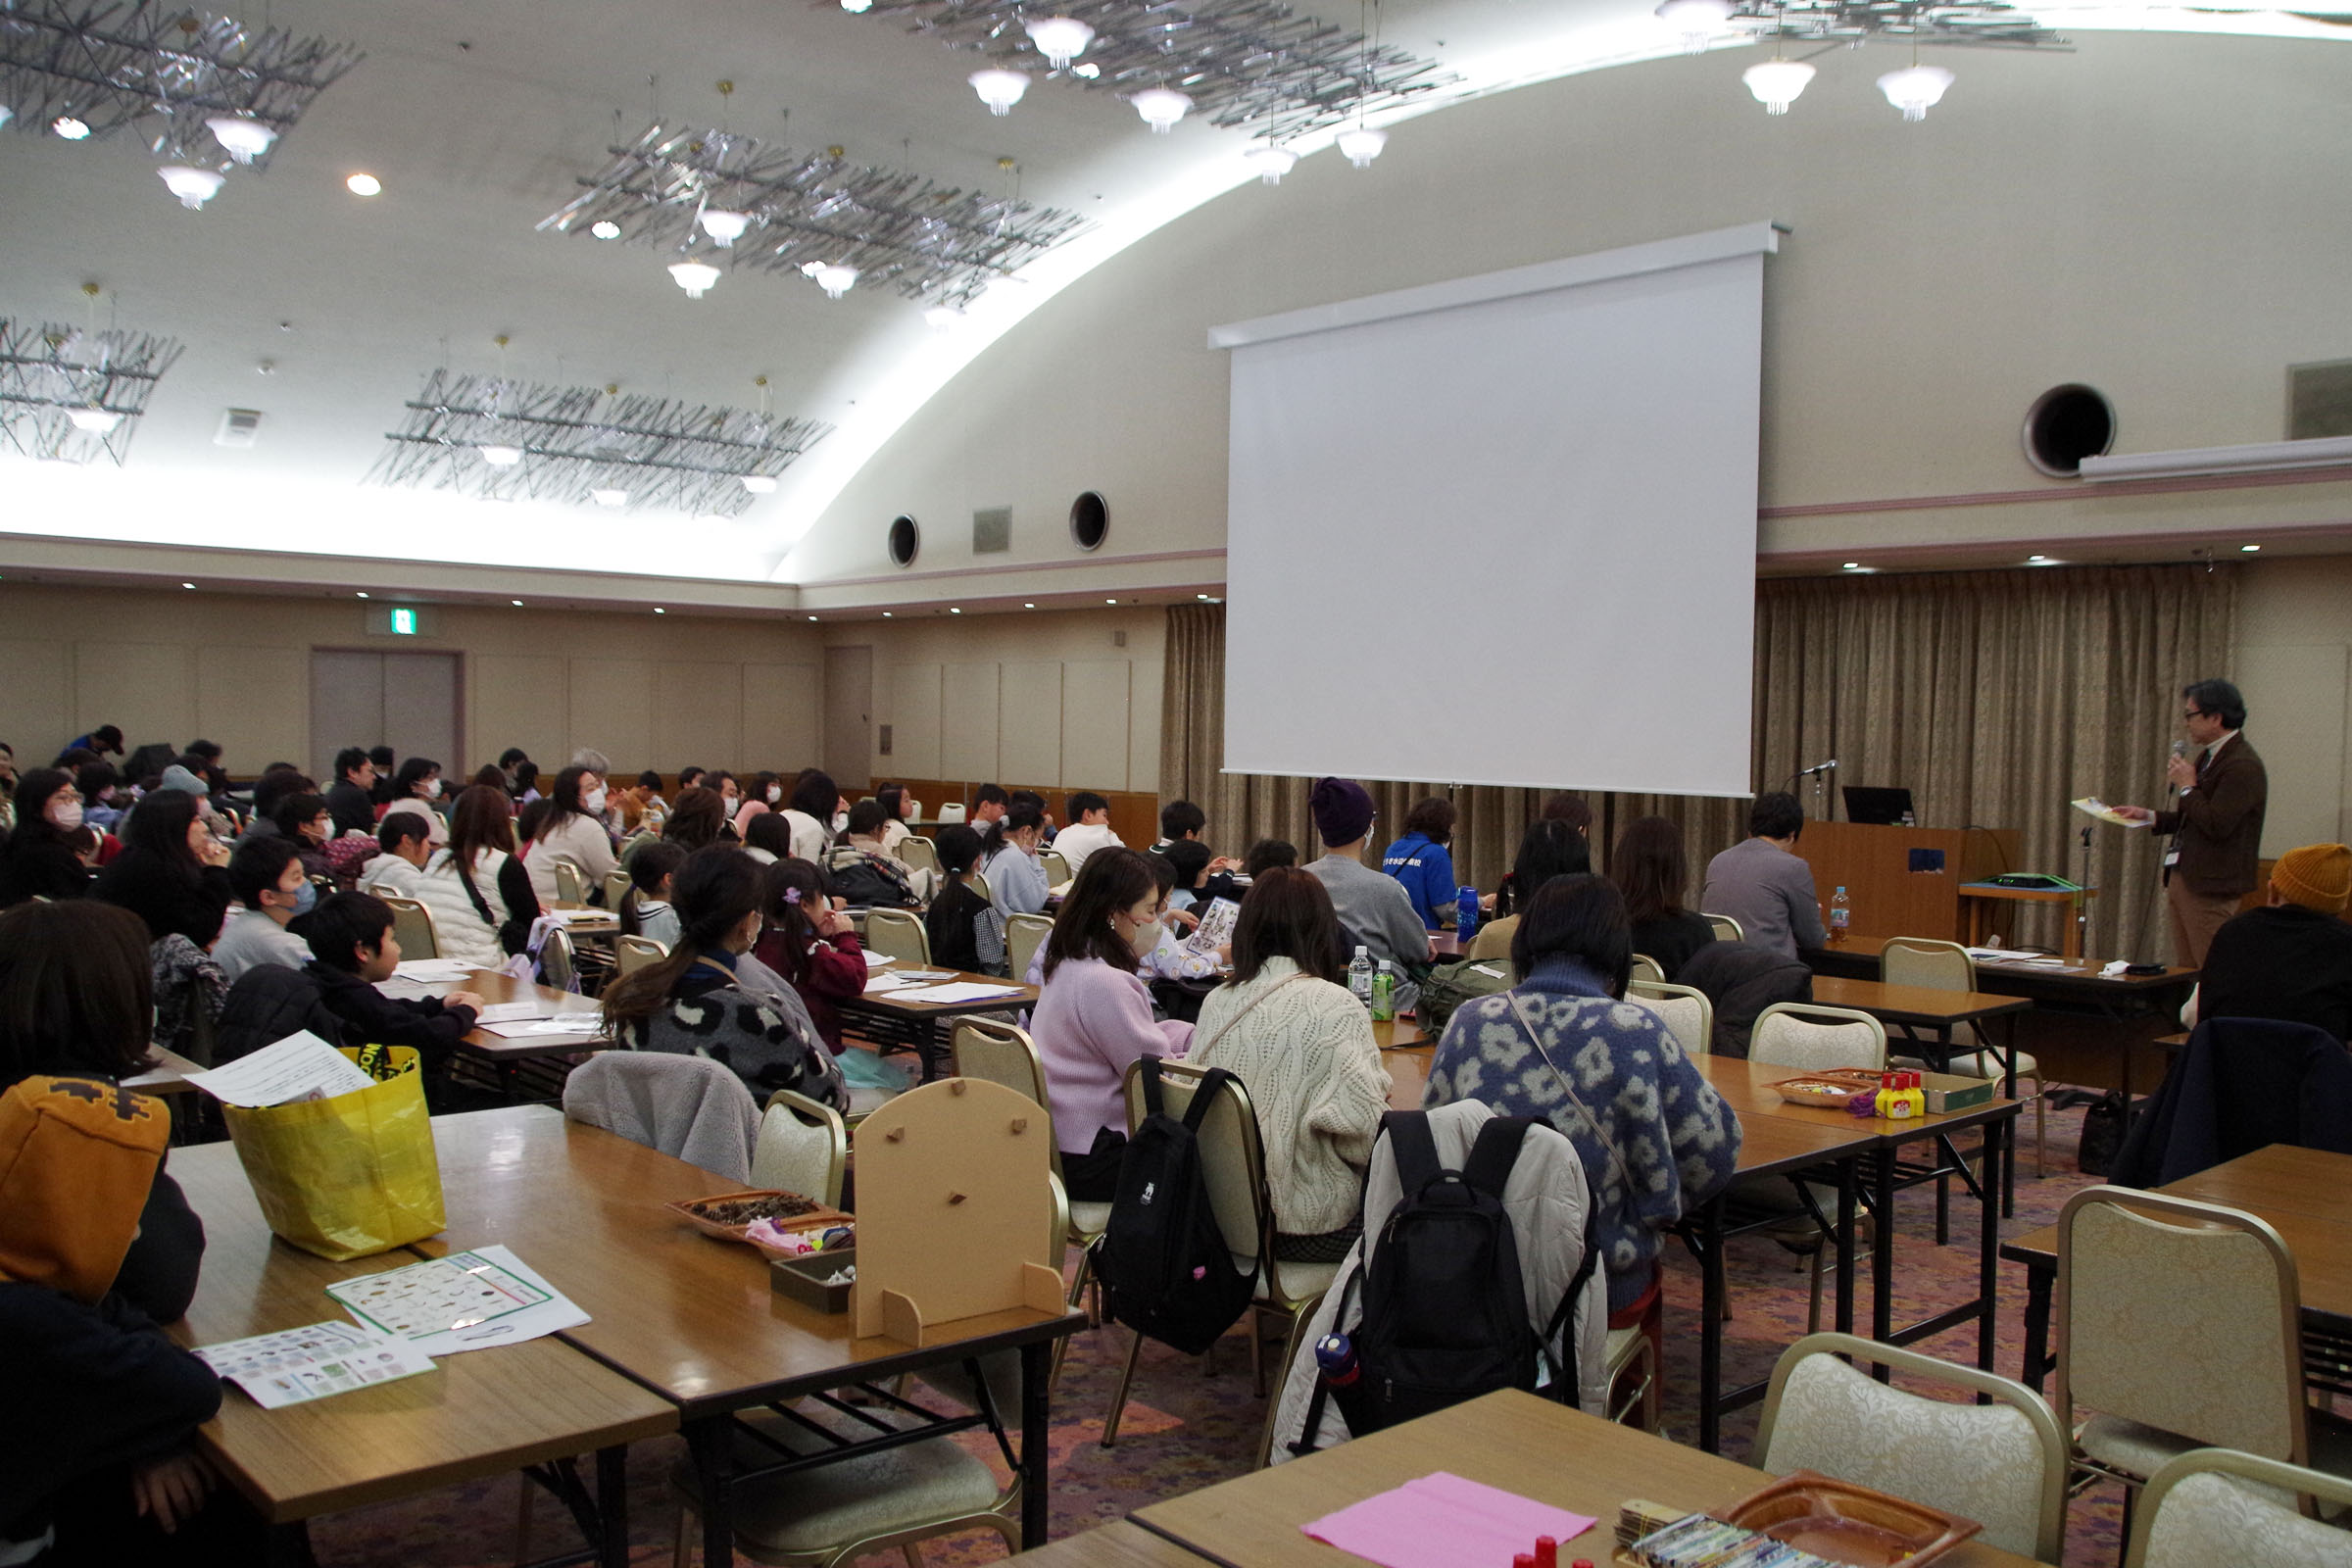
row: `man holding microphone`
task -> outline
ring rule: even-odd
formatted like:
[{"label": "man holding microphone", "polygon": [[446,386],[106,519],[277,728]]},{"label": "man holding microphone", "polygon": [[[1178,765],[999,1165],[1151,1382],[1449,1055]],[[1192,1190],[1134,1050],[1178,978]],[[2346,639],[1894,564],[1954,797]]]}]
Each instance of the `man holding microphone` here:
[{"label": "man holding microphone", "polygon": [[2246,716],[2243,697],[2231,682],[2207,678],[2182,688],[2186,747],[2177,745],[2166,775],[2179,792],[2174,810],[2156,811],[2140,807],[2117,807],[2118,815],[2151,823],[2154,833],[2175,835],[2165,858],[2165,882],[2176,964],[2201,968],[2214,934],[2232,916],[2244,895],[2258,886],[2259,848],[2267,806],[2267,774],[2260,759],[2240,733]]}]

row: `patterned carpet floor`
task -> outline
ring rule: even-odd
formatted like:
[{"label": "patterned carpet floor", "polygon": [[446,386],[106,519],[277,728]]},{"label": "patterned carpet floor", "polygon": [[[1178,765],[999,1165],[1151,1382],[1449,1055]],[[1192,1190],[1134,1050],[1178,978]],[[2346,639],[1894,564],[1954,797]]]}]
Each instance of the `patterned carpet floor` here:
[{"label": "patterned carpet floor", "polygon": [[[1265,1404],[1252,1396],[1246,1342],[1238,1328],[1205,1364],[1148,1345],[1115,1448],[1098,1443],[1127,1339],[1124,1330],[1101,1329],[1076,1338],[1054,1399],[1052,1528],[1057,1538],[1120,1517],[1135,1508],[1242,1474],[1252,1454]],[[325,1518],[313,1525],[314,1549],[324,1568],[486,1568],[516,1562],[517,1480],[503,1478]],[[1735,1241],[1727,1263],[1735,1317],[1725,1325],[1726,1387],[1766,1377],[1782,1348],[1805,1332],[1808,1279],[1797,1260],[1766,1239]],[[1932,1187],[1902,1195],[1896,1236],[1896,1321],[1914,1321],[1974,1295],[1979,1210],[1963,1194],[1955,1196],[1951,1246],[1934,1246]],[[1680,1248],[1668,1255],[1664,1425],[1675,1441],[1695,1442],[1699,1274]],[[667,1478],[684,1449],[669,1440],[636,1446],[630,1454],[633,1564],[668,1562],[679,1514]],[[2073,1170],[2080,1112],[2050,1114],[2050,1174],[2036,1181],[2028,1148],[2017,1187],[2017,1214],[2001,1226],[2008,1237],[2049,1224],[2070,1194],[2092,1183]],[[2071,1512],[2066,1565],[2110,1565],[2120,1562],[2120,1492],[2103,1486],[2077,1499]],[[2025,1284],[2022,1267],[2002,1265],[1995,1368],[2013,1377],[2021,1370]],[[925,1562],[947,1568],[1000,1559],[1003,1545],[981,1533],[926,1545]],[[567,1548],[577,1538],[556,1504],[542,1494],[534,1503],[533,1556]],[[1725,1418],[1725,1452],[1747,1458],[1758,1413],[1753,1405]],[[1930,1352],[1973,1365],[1976,1347],[1973,1325],[1920,1346]],[[1869,1298],[1866,1263],[1856,1293],[1866,1314]],[[994,1451],[982,1434],[974,1451]],[[870,1561],[896,1565],[896,1553]],[[2031,1143],[2030,1115],[2020,1133]]]}]

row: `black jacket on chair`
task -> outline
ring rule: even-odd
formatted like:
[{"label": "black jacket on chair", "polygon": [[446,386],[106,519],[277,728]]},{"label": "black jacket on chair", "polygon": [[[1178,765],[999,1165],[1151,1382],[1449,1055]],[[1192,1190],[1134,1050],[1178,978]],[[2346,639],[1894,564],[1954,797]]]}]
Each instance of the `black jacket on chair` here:
[{"label": "black jacket on chair", "polygon": [[2156,1095],[2132,1124],[2108,1180],[2114,1185],[2155,1189],[2275,1143],[2352,1154],[2352,1054],[2327,1031],[2307,1024],[2245,1018],[2212,1018],[2199,1024]]},{"label": "black jacket on chair", "polygon": [[1699,948],[1679,969],[1676,981],[1705,993],[1714,1008],[1712,1054],[1747,1058],[1755,1020],[1768,1006],[1781,1003],[1811,1001],[1811,968],[1771,949],[1744,942],[1714,941]]}]

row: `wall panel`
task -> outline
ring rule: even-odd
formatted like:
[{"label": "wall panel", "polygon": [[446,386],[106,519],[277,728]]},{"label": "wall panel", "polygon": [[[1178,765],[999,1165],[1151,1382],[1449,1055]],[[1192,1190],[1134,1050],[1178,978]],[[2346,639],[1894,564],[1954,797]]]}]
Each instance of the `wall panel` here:
[{"label": "wall panel", "polygon": [[994,781],[1000,778],[999,721],[1000,664],[988,663],[947,663],[942,670],[942,749],[939,772],[943,777]]},{"label": "wall panel", "polygon": [[464,760],[468,774],[512,747],[521,747],[549,777],[566,761],[573,747],[568,738],[568,661],[558,656],[500,654],[480,654],[469,660],[466,742],[473,754]]},{"label": "wall panel", "polygon": [[122,731],[127,752],[149,742],[167,742],[182,748],[194,735],[181,733],[194,713],[195,675],[192,649],[180,644],[78,641],[74,644],[74,710],[81,717],[61,741],[100,723],[113,723]]},{"label": "wall panel", "polygon": [[707,767],[728,767],[730,759],[743,759],[742,736],[743,669],[739,663],[662,662],[656,667],[657,697],[656,747],[661,756]]},{"label": "wall panel", "polygon": [[656,760],[653,670],[643,662],[588,656],[568,660],[568,748],[565,754],[584,746],[605,752],[623,778],[646,768],[665,765]]},{"label": "wall panel", "polygon": [[7,674],[0,682],[0,741],[13,749],[19,773],[47,764],[68,741],[106,719],[77,720],[72,701],[72,650],[61,641],[34,638],[0,638],[0,670]]},{"label": "wall panel", "polygon": [[1127,660],[1065,662],[1062,665],[1061,762],[1058,781],[1066,787],[1117,792],[1130,788],[1131,685],[1132,665]]},{"label": "wall panel", "polygon": [[299,761],[309,756],[307,703],[271,700],[273,694],[304,693],[308,688],[308,652],[301,648],[209,644],[196,648],[195,734],[173,738],[181,745],[200,736],[222,746],[224,766],[236,776],[256,772],[273,760]]},{"label": "wall panel", "polygon": [[935,777],[941,773],[942,664],[934,662],[900,664],[890,671],[888,706],[880,717],[891,726],[893,739],[891,756],[881,757],[877,748],[877,776],[881,778]]},{"label": "wall panel", "polygon": [[1001,667],[999,768],[1004,778],[1019,783],[1043,783],[1061,779],[1062,664],[1057,662],[1006,662]]},{"label": "wall panel", "polygon": [[[820,673],[818,665],[748,663],[743,667],[742,756],[746,766],[775,770],[787,776],[814,762],[819,749],[820,700]],[[663,761],[661,766],[673,769],[696,759],[686,758]]]}]

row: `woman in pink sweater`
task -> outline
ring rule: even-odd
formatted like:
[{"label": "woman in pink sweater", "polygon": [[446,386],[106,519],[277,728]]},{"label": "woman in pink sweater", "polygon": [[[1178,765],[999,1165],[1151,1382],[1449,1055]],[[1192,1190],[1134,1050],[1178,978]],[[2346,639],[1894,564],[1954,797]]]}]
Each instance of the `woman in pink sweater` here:
[{"label": "woman in pink sweater", "polygon": [[1183,1056],[1192,1036],[1191,1024],[1154,1021],[1149,989],[1139,974],[1139,958],[1158,942],[1162,893],[1147,859],[1131,849],[1109,847],[1088,857],[1057,915],[1043,952],[1044,984],[1030,1024],[1045,1067],[1049,1099],[1069,1197],[1081,1202],[1112,1200],[1127,1127],[1121,1087],[1127,1068],[1147,1054],[1168,1058]]}]

